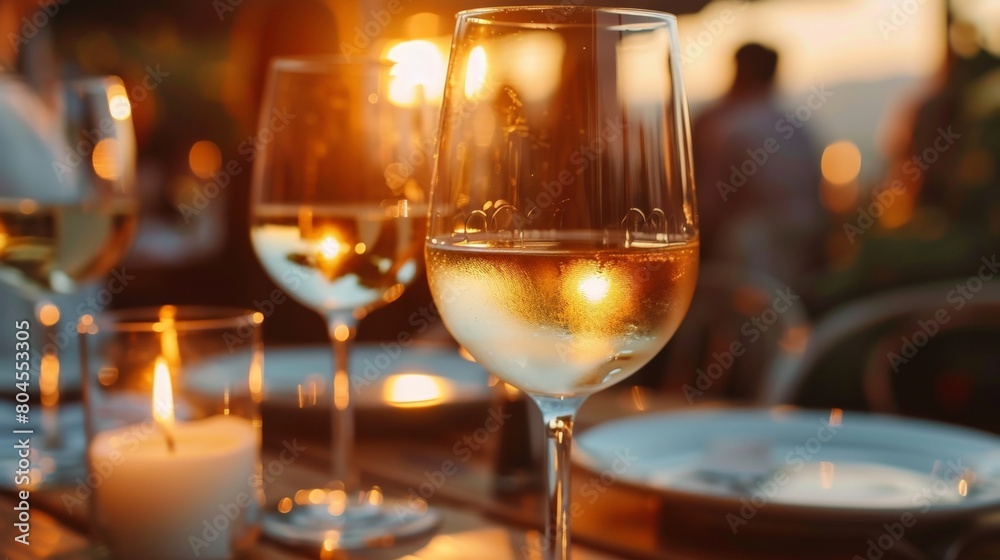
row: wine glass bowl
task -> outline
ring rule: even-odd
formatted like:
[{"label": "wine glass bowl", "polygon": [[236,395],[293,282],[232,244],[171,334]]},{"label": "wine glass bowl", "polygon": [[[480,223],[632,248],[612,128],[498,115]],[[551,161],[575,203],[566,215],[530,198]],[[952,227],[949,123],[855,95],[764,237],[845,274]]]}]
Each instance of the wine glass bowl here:
[{"label": "wine glass bowl", "polygon": [[[0,189],[0,279],[36,301],[48,292],[72,293],[85,283],[99,279],[121,260],[130,246],[135,232],[137,205],[135,194],[135,141],[128,98],[123,84],[116,76],[64,81],[55,90],[52,112],[56,115],[54,131],[46,131],[41,123],[26,124],[26,129],[34,129],[39,151],[35,156],[49,158],[48,165],[33,167],[31,181],[4,180]],[[15,95],[25,95],[26,87],[13,82],[14,78],[5,78],[1,90],[13,89]]]},{"label": "wine glass bowl", "polygon": [[568,558],[568,454],[575,411],[588,395],[625,379],[649,361],[675,333],[693,297],[698,267],[698,233],[687,104],[682,83],[676,21],[672,15],[643,10],[556,6],[472,9],[458,15],[444,98],[425,256],[431,292],[449,331],[487,370],[527,393],[542,410],[550,445],[550,502],[546,547],[549,558]]},{"label": "wine glass bowl", "polygon": [[439,515],[423,503],[403,502],[384,497],[380,489],[363,490],[353,461],[354,419],[347,351],[358,321],[370,311],[396,300],[419,273],[426,228],[426,186],[429,175],[425,148],[436,124],[417,90],[401,105],[388,92],[393,79],[391,66],[372,59],[340,57],[277,59],[272,62],[260,120],[260,145],[255,157],[250,233],[253,247],[267,275],[291,297],[324,317],[333,349],[331,482],[326,489],[307,490],[310,499],[304,502],[287,497],[264,519],[264,531],[281,542],[337,550],[366,550],[424,536],[438,526]]},{"label": "wine glass bowl", "polygon": [[[81,410],[73,361],[60,356],[69,342],[64,333],[56,335],[60,317],[58,307],[49,301],[56,294],[72,294],[104,277],[126,255],[135,233],[138,207],[135,189],[136,144],[127,92],[120,78],[108,76],[63,81],[36,91],[22,77],[0,75],[0,136],[5,150],[0,159],[0,281],[34,305],[39,326],[31,339],[31,376],[36,376],[41,407],[32,408],[28,424],[17,427],[33,429],[38,441],[31,450],[32,463],[43,467],[29,478],[34,488],[71,483],[86,474]],[[13,458],[0,460],[2,467],[18,462]],[[25,372],[20,372],[17,379],[24,381]]]}]

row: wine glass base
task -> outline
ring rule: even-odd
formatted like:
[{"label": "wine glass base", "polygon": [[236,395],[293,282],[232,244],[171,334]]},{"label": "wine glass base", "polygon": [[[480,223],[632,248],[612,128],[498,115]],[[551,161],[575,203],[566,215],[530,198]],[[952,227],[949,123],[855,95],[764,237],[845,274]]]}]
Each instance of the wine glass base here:
[{"label": "wine glass base", "polygon": [[264,533],[273,540],[290,546],[317,548],[328,551],[356,551],[382,549],[405,545],[429,537],[440,525],[442,518],[438,511],[421,503],[419,508],[401,500],[386,499],[378,504],[364,503],[348,505],[336,513],[332,513],[328,502],[317,504],[294,504],[288,511],[274,510],[265,513],[262,525]]}]

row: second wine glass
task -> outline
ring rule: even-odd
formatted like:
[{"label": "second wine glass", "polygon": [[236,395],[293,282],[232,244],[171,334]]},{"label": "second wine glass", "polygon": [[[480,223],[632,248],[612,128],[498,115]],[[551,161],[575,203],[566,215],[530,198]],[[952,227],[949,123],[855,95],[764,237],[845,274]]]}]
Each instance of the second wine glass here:
[{"label": "second wine glass", "polygon": [[391,68],[373,59],[327,58],[278,59],[272,62],[261,114],[253,181],[251,235],[255,252],[269,276],[293,298],[325,317],[334,353],[332,412],[332,482],[318,500],[312,491],[308,501],[288,503],[265,519],[264,528],[273,538],[294,544],[323,546],[327,550],[365,549],[424,534],[436,528],[440,516],[424,504],[403,503],[385,499],[379,489],[361,489],[353,458],[354,422],[347,349],[358,321],[369,311],[395,301],[419,272],[426,218],[425,186],[428,178],[425,149],[431,143],[436,123],[417,90],[403,100],[395,90],[390,96]]},{"label": "second wine glass", "polygon": [[649,361],[676,331],[692,298],[698,269],[698,241],[687,107],[681,78],[676,19],[668,14],[641,10],[555,6],[469,10],[459,14],[444,97],[442,125],[432,196],[426,259],[431,292],[447,328],[484,368],[527,393],[541,410],[549,443],[547,534],[537,548],[551,560],[569,558],[570,519],[582,510],[570,507],[569,467],[570,445],[576,411],[588,395],[622,381]]}]

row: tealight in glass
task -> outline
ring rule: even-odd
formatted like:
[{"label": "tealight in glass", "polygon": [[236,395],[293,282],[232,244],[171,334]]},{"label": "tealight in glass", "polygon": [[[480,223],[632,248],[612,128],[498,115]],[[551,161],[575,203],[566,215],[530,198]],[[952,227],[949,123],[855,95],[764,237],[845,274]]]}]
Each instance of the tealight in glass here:
[{"label": "tealight in glass", "polygon": [[237,557],[256,542],[263,495],[260,476],[262,356],[260,333],[262,314],[234,309],[166,306],[83,317],[79,324],[85,391],[89,508],[96,535],[114,558],[224,559]]}]

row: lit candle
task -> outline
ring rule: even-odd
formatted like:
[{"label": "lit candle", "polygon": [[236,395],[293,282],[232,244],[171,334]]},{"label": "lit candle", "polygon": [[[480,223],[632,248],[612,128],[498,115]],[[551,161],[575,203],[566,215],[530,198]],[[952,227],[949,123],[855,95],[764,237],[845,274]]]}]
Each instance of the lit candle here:
[{"label": "lit candle", "polygon": [[95,513],[105,532],[102,536],[116,558],[181,558],[218,559],[231,557],[238,537],[243,535],[256,507],[255,490],[251,486],[257,462],[258,435],[249,420],[223,415],[187,422],[175,421],[172,387],[167,360],[162,357],[157,360],[154,372],[152,415],[159,429],[150,431],[137,424],[96,434],[88,450],[93,472],[102,478],[95,494]]}]

